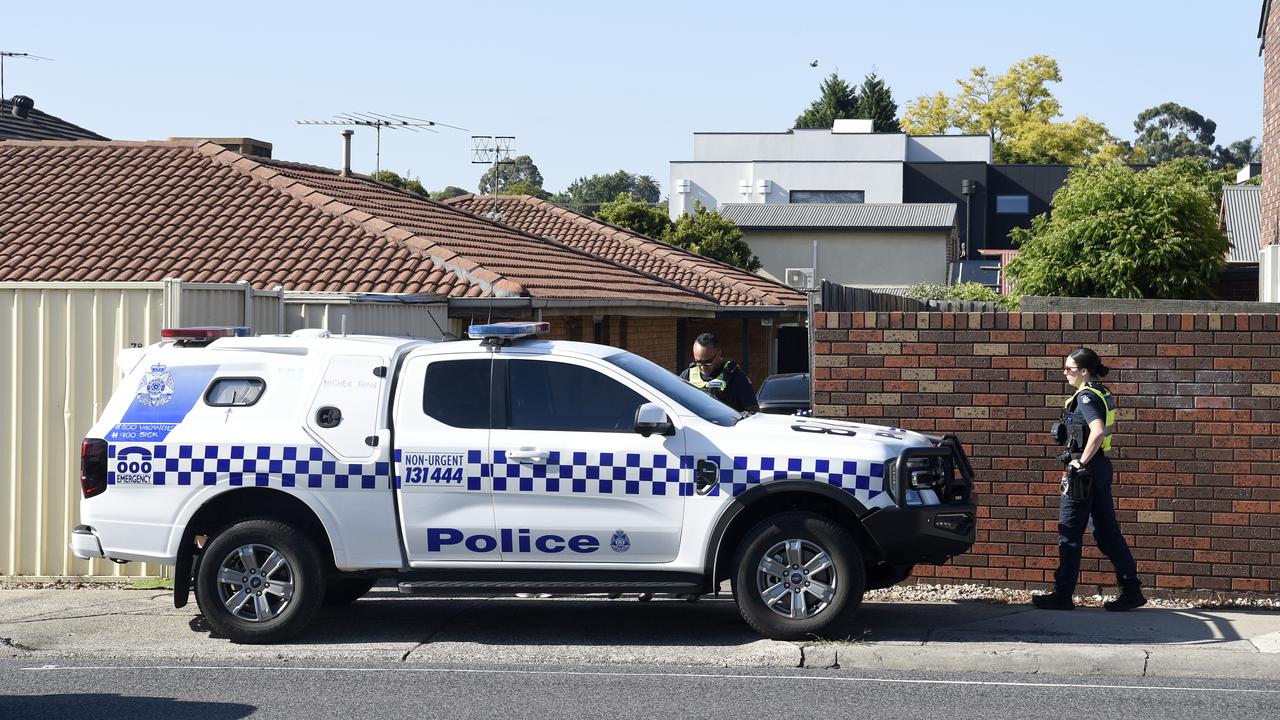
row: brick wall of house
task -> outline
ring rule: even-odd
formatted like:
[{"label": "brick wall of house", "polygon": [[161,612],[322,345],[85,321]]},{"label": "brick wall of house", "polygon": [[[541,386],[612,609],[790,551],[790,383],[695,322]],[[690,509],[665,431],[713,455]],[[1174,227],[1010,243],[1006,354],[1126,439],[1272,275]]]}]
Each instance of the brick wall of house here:
[{"label": "brick wall of house", "polygon": [[550,332],[547,338],[553,340],[568,340],[588,342],[598,342],[619,347],[646,358],[664,367],[674,370],[677,366],[676,352],[677,318],[661,317],[604,316],[599,324],[599,334],[597,334],[597,324],[592,316],[555,316],[548,318]]},{"label": "brick wall of house", "polygon": [[[548,318],[551,328],[547,339],[600,342],[622,348],[642,356],[674,372],[682,371],[692,359],[692,345],[697,336],[704,332],[713,332],[719,337],[726,356],[742,363],[743,319],[685,318],[685,346],[678,346],[678,318],[668,317],[605,316],[600,324],[601,332],[598,337],[593,316],[557,316]],[[749,376],[757,389],[769,373],[769,365],[774,327],[761,325],[758,318],[747,319],[749,348]]]},{"label": "brick wall of house", "polygon": [[[918,566],[916,577],[1017,587],[1044,587],[1056,565],[1056,524],[1060,473],[1047,432],[1061,411],[1067,388],[1060,372],[1065,355],[1081,345],[1095,348],[1113,370],[1106,382],[1120,402],[1112,457],[1117,473],[1114,488],[1119,520],[1136,556],[1144,584],[1161,592],[1199,591],[1280,593],[1280,337],[1276,315],[1204,315],[1027,313],[822,313],[817,315],[816,414],[895,425],[931,433],[955,433],[963,442],[978,476],[979,532],[974,550],[944,566]],[[1088,538],[1081,577],[1082,593],[1115,583],[1109,565]]]}]

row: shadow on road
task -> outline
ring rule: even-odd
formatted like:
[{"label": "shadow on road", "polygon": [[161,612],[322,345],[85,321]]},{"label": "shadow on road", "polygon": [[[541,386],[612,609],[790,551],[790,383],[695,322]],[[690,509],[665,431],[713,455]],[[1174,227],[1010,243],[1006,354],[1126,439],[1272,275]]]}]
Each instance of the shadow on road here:
[{"label": "shadow on road", "polygon": [[[742,646],[761,639],[741,618],[731,598],[724,596],[692,603],[668,597],[640,603],[632,595],[610,601],[602,597],[517,598],[510,596],[479,598],[441,598],[403,597],[391,588],[377,588],[363,599],[345,607],[323,609],[307,632],[291,644],[308,645],[401,642],[452,642],[499,646],[531,645],[550,646]],[[940,603],[868,602],[864,604],[844,637],[834,639],[870,642],[921,643],[1013,642],[1103,644],[1219,644],[1243,639],[1229,622],[1201,611],[1147,608],[1127,613],[1109,613],[1099,608],[1080,608],[1071,612],[1043,611],[1024,606],[979,602]],[[190,623],[192,631],[209,633],[208,624],[198,615]]]},{"label": "shadow on road", "polygon": [[186,701],[169,698],[144,697],[102,693],[78,694],[14,695],[0,695],[0,718],[57,718],[61,720],[99,720],[151,718],[178,718],[198,720],[234,720],[247,717],[257,711],[255,706],[236,703]]}]

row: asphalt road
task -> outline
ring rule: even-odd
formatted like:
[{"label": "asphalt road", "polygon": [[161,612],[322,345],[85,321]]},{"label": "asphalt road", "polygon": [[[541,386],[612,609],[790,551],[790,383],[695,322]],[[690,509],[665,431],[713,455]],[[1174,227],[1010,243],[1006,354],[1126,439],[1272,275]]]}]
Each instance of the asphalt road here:
[{"label": "asphalt road", "polygon": [[239,718],[490,718],[677,717],[681,718],[878,717],[1086,718],[1090,717],[1145,718],[1275,718],[1280,711],[1280,689],[1270,682],[1170,679],[1035,677],[969,673],[961,675],[760,669],[544,666],[540,667],[347,665],[264,663],[184,665],[123,661],[59,664],[15,658],[0,660],[0,718],[108,719],[145,717],[226,719]]}]

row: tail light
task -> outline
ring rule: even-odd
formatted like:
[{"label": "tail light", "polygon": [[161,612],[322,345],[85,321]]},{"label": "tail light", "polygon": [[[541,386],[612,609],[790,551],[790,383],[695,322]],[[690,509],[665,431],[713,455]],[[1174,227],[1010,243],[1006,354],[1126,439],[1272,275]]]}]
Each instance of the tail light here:
[{"label": "tail light", "polygon": [[81,467],[81,481],[83,497],[87,499],[100,494],[107,489],[108,472],[107,451],[107,441],[100,439],[85,439],[82,444]]}]

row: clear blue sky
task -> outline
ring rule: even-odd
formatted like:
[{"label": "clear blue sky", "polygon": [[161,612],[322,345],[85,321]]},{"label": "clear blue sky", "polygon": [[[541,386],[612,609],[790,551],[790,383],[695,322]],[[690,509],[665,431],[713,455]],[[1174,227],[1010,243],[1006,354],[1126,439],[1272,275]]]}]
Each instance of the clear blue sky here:
[{"label": "clear blue sky", "polygon": [[[0,49],[46,55],[56,62],[7,61],[5,93],[32,95],[39,108],[112,138],[154,139],[172,136],[249,136],[274,143],[275,157],[335,167],[340,161],[339,129],[298,126],[294,120],[327,118],[344,111],[399,113],[466,127],[473,133],[516,135],[516,152],[533,156],[550,191],[559,191],[577,177],[620,169],[652,175],[667,189],[668,161],[690,158],[692,131],[776,131],[788,129],[832,69],[857,82],[875,65],[901,107],[918,95],[954,91],[954,81],[979,64],[999,72],[1025,56],[1043,52],[1059,60],[1064,81],[1053,88],[1068,117],[1086,114],[1128,140],[1138,111],[1166,101],[1182,103],[1217,121],[1219,144],[1260,135],[1262,64],[1255,35],[1262,0],[1224,0],[1212,6],[1182,0],[950,1],[790,3],[766,2],[396,2],[20,3],[0,13]],[[442,130],[438,135],[383,131],[383,167],[418,177],[431,190],[451,184],[474,190],[482,169],[470,164],[470,133]],[[370,129],[359,129],[355,139],[355,169],[372,171],[374,138]]]}]

